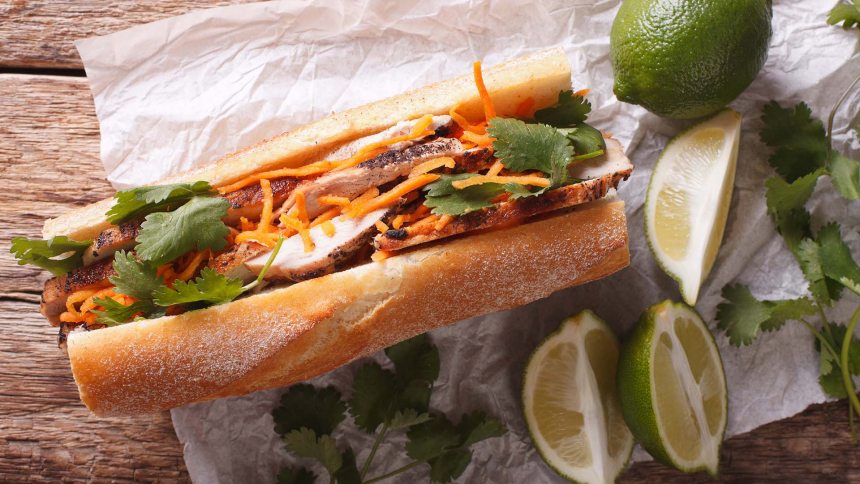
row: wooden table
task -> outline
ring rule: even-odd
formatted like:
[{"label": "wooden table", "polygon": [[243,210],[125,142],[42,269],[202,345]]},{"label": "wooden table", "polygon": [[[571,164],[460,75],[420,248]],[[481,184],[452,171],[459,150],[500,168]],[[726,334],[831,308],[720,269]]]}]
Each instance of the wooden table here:
[{"label": "wooden table", "polygon": [[[80,404],[66,358],[56,349],[56,332],[38,313],[39,296],[47,274],[35,268],[16,265],[7,249],[13,236],[39,237],[43,220],[113,194],[99,160],[99,130],[91,96],[73,40],[101,35],[197,9],[238,2],[194,0],[159,0],[140,5],[133,1],[4,0],[0,7],[0,192],[0,313],[4,316],[0,329],[0,482],[189,482],[181,450],[168,413],[133,419],[96,419]],[[843,401],[813,407],[799,415],[729,439],[723,447],[722,481],[729,482],[860,482],[859,452],[849,442],[847,406]],[[635,465],[624,474],[623,482],[712,482],[705,474],[685,475],[653,463]]]}]

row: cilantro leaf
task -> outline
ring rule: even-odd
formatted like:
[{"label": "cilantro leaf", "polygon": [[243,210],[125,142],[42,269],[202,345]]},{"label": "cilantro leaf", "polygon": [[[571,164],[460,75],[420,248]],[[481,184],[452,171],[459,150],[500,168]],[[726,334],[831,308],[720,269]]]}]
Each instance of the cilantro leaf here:
[{"label": "cilantro leaf", "polygon": [[125,305],[111,298],[100,298],[92,300],[94,303],[106,309],[102,311],[93,310],[92,312],[97,316],[95,322],[99,324],[103,324],[107,326],[113,326],[123,324],[129,321],[135,314],[140,313],[144,315],[149,315],[155,309],[149,301],[137,301],[129,305]]},{"label": "cilantro leaf", "polygon": [[606,146],[605,140],[602,133],[595,128],[585,123],[581,123],[574,128],[558,129],[558,131],[567,136],[573,145],[577,154],[582,154],[605,150]]},{"label": "cilantro leaf", "polygon": [[853,291],[859,293],[856,287],[860,282],[860,268],[854,260],[848,247],[841,237],[839,223],[830,223],[820,229],[816,239],[819,246],[819,258],[824,275],[831,279],[838,281]]},{"label": "cilantro leaf", "polygon": [[778,149],[770,157],[769,162],[783,178],[790,183],[825,166],[828,147],[824,126],[821,120],[811,119],[811,111],[805,103],[801,102],[794,108],[782,108],[775,100],[764,107],[762,119],[764,126],[760,133],[760,138],[767,146]]},{"label": "cilantro leaf", "polygon": [[750,292],[748,287],[740,285],[728,285],[723,288],[722,297],[727,300],[718,305],[716,318],[718,322],[718,328],[726,332],[731,344],[738,346],[750,344],[757,336],[760,328],[763,331],[772,331],[780,329],[787,320],[795,320],[805,315],[816,314],[816,309],[811,300],[805,297],[791,300],[767,301],[760,301],[754,298]]},{"label": "cilantro leaf", "polygon": [[485,412],[480,411],[476,411],[471,414],[464,415],[457,427],[462,439],[461,446],[468,447],[476,443],[490,438],[504,436],[507,432],[507,428],[497,419],[492,417],[488,418]]},{"label": "cilantro leaf", "polygon": [[348,449],[342,453],[342,462],[341,466],[335,474],[335,479],[338,484],[362,484],[362,480],[356,464],[354,451],[350,448],[346,448]]},{"label": "cilantro leaf", "polygon": [[795,179],[791,184],[779,177],[772,177],[765,182],[765,185],[768,189],[766,193],[767,205],[769,213],[776,213],[789,211],[803,208],[813,191],[819,177],[824,174],[826,170],[824,168],[820,168],[814,172]]},{"label": "cilantro leaf", "polygon": [[385,349],[385,353],[395,366],[398,389],[397,404],[397,409],[402,410],[411,408],[421,412],[426,412],[429,406],[429,402],[435,380],[439,377],[440,363],[438,349],[430,343],[426,334],[422,334]]},{"label": "cilantro leaf", "polygon": [[434,414],[430,420],[422,424],[413,426],[406,432],[409,440],[406,444],[407,455],[414,460],[431,459],[445,452],[459,447],[461,441],[460,434],[451,422],[444,415]]},{"label": "cilantro leaf", "polygon": [[332,433],[339,423],[345,419],[346,405],[342,402],[340,393],[332,387],[325,387],[318,390],[309,384],[295,384],[281,397],[280,406],[273,411],[275,430],[278,434],[285,435],[304,426],[319,435],[328,435]]},{"label": "cilantro leaf", "polygon": [[221,219],[226,217],[230,202],[222,198],[207,198],[195,197],[175,211],[150,213],[142,224],[140,233],[137,238],[137,257],[154,268],[172,261],[193,249],[202,250],[209,248],[215,251],[223,250],[227,244],[225,237],[229,235],[230,231]]},{"label": "cilantro leaf", "polygon": [[354,380],[354,393],[352,398],[349,402],[349,411],[355,420],[356,426],[368,433],[374,433],[378,426],[392,417],[392,404],[397,390],[395,376],[391,371],[384,370],[377,362],[366,364],[359,369]]},{"label": "cilantro leaf", "polygon": [[834,186],[841,195],[848,200],[852,200],[860,198],[860,163],[859,163],[835,151],[831,151],[830,166],[829,172]]},{"label": "cilantro leaf", "polygon": [[[558,100],[552,106],[539,110],[534,113],[534,117],[536,121],[550,126],[563,128],[568,127],[584,122],[591,110],[591,106],[584,96],[575,96],[573,90],[567,91],[559,91]],[[496,126],[491,120],[491,125]]]},{"label": "cilantro leaf", "polygon": [[551,187],[559,187],[566,181],[568,173],[567,168],[574,155],[574,150],[566,136],[557,130],[549,126],[540,124],[527,124],[520,120],[500,118],[490,119],[490,125],[486,132],[497,139],[493,142],[494,156],[499,159],[505,167],[514,172],[521,172],[529,170],[538,170],[550,175],[551,179]]},{"label": "cilantro leaf", "polygon": [[428,463],[431,467],[430,478],[431,482],[447,483],[461,476],[471,462],[471,452],[466,450],[453,451],[447,452],[429,460]]},{"label": "cilantro leaf", "polygon": [[172,290],[169,286],[162,286],[154,291],[153,298],[156,304],[164,306],[197,302],[205,302],[217,305],[232,301],[244,291],[241,278],[234,278],[230,279],[208,267],[203,269],[198,277],[193,281],[184,282],[179,280],[174,281]]},{"label": "cilantro leaf", "polygon": [[113,266],[116,276],[110,276],[109,281],[116,286],[115,292],[127,295],[139,300],[151,301],[155,292],[164,286],[164,277],[157,275],[157,269],[146,265],[137,260],[134,254],[120,250],[115,255]]},{"label": "cilantro leaf", "polygon": [[316,481],[316,475],[304,468],[295,469],[285,468],[278,474],[277,480],[277,484],[314,484]]},{"label": "cilantro leaf", "polygon": [[857,24],[860,24],[860,3],[856,0],[851,5],[845,4],[839,4],[834,7],[829,14],[826,22],[831,25],[835,25],[843,21],[842,28],[848,29]]},{"label": "cilantro leaf", "polygon": [[[19,265],[32,264],[49,271],[57,277],[83,266],[83,255],[93,240],[79,241],[74,241],[65,236],[56,236],[49,240],[29,239],[25,237],[16,237],[12,239],[10,252],[14,253]],[[57,258],[65,255],[65,257]]]},{"label": "cilantro leaf", "polygon": [[812,237],[810,222],[810,214],[804,207],[786,212],[778,212],[775,214],[777,230],[783,238],[786,244],[797,260],[800,262],[800,258],[798,253],[801,242],[803,239]]},{"label": "cilantro leaf", "polygon": [[415,409],[408,408],[403,411],[396,411],[391,421],[390,426],[391,430],[398,430],[406,428],[426,422],[430,420],[430,415],[427,413],[423,413],[419,414]]},{"label": "cilantro leaf", "polygon": [[797,254],[801,269],[808,282],[810,292],[816,300],[823,305],[830,306],[841,297],[842,286],[834,283],[826,278],[822,269],[819,255],[820,251],[820,247],[817,242],[811,239],[804,239],[799,246]]},{"label": "cilantro leaf", "polygon": [[[819,382],[825,392],[830,396],[836,398],[846,398],[847,396],[841,369],[841,362],[838,358],[842,350],[842,346],[847,329],[843,324],[830,324],[831,332],[820,332],[837,354],[836,358],[828,351],[822,349],[820,341],[816,338],[814,342],[815,349],[820,352],[820,373]],[[849,372],[853,375],[860,375],[860,341],[852,336],[849,346]]]},{"label": "cilantro leaf", "polygon": [[301,429],[292,431],[283,436],[284,443],[287,450],[303,457],[312,458],[318,460],[332,476],[341,468],[343,462],[341,453],[337,449],[335,440],[330,435],[324,435],[317,437],[314,431],[303,426]]},{"label": "cilantro leaf", "polygon": [[470,186],[460,190],[453,188],[452,182],[480,175],[476,174],[458,174],[456,175],[440,175],[439,179],[423,188],[428,191],[424,204],[431,209],[433,214],[442,215],[462,215],[477,210],[494,206],[492,200],[505,192],[503,185],[496,183],[488,183]]},{"label": "cilantro leaf", "polygon": [[419,380],[432,383],[439,377],[440,369],[440,361],[438,349],[430,343],[427,334],[424,333],[384,349],[386,355],[392,362],[396,369],[398,382],[402,383]]},{"label": "cilantro leaf", "polygon": [[209,197],[218,193],[213,190],[209,183],[204,181],[199,181],[192,183],[185,183],[142,187],[119,191],[113,196],[117,201],[106,214],[110,223],[117,224],[139,218],[149,213],[165,210],[169,207],[175,209],[195,197]]}]

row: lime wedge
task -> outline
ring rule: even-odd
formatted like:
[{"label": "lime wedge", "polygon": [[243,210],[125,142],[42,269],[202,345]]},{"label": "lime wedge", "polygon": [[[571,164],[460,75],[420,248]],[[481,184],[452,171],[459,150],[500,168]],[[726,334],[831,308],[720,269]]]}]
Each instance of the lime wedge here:
[{"label": "lime wedge", "polygon": [[686,472],[703,470],[716,477],[719,464],[719,452],[727,423],[727,393],[725,376],[719,352],[710,331],[696,311],[688,306],[665,301],[648,308],[622,346],[617,375],[618,392],[624,417],[637,442],[657,460]]},{"label": "lime wedge", "polygon": [[701,285],[711,271],[721,243],[732,195],[741,127],[741,115],[730,109],[724,109],[712,117],[688,128],[673,139],[664,150],[655,167],[650,180],[645,205],[645,225],[646,237],[653,256],[664,271],[679,282],[683,299],[690,305],[695,305]]},{"label": "lime wedge", "polygon": [[533,443],[546,463],[558,474],[574,482],[589,484],[613,483],[624,468],[631,454],[634,441],[624,422],[616,390],[615,377],[619,349],[617,339],[610,328],[590,311],[584,311],[563,321],[558,330],[548,336],[533,352],[524,373],[523,392],[523,411]]}]

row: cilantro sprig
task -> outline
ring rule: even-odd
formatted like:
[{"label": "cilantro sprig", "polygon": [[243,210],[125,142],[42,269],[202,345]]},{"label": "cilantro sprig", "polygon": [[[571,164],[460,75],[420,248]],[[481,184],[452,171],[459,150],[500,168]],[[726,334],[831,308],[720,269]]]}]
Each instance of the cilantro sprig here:
[{"label": "cilantro sprig", "polygon": [[204,268],[198,277],[192,281],[174,281],[172,288],[166,285],[163,276],[158,276],[157,270],[142,262],[134,254],[123,251],[117,252],[113,264],[114,270],[117,274],[108,279],[115,286],[114,291],[120,294],[128,295],[138,300],[127,306],[109,298],[93,301],[106,309],[93,312],[97,315],[96,323],[111,326],[125,323],[135,317],[148,318],[163,316],[168,307],[176,305],[189,309],[195,309],[227,303],[260,284],[283,244],[284,238],[280,236],[276,245],[256,279],[245,286],[240,278],[229,278],[209,268]]},{"label": "cilantro sprig", "polygon": [[199,197],[211,197],[218,194],[209,183],[204,181],[199,181],[192,183],[186,183],[140,187],[117,192],[114,196],[116,202],[106,214],[110,223],[117,224],[127,221],[140,218],[150,213],[161,211],[165,211],[169,208],[175,209],[194,198]]},{"label": "cilantro sprig", "polygon": [[436,181],[424,187],[427,192],[425,204],[435,214],[459,215],[494,206],[494,199],[505,193],[510,193],[512,199],[536,196],[569,183],[581,181],[569,178],[568,167],[574,162],[603,154],[606,145],[601,132],[584,122],[592,107],[584,97],[574,95],[572,91],[560,91],[557,103],[551,106],[537,111],[533,120],[529,120],[497,117],[490,120],[487,133],[496,139],[493,143],[494,155],[511,172],[524,172],[534,170],[542,172],[550,179],[550,186],[543,188],[530,188],[514,183],[506,184],[488,183],[455,190],[452,182],[479,175],[471,174],[443,175]]},{"label": "cilantro sprig", "polygon": [[[833,121],[836,113],[848,94],[860,80],[859,75],[832,108],[827,125],[812,117],[811,110],[803,101],[792,108],[785,108],[773,101],[764,107],[762,119],[764,126],[760,133],[761,142],[774,149],[768,161],[778,174],[765,182],[767,212],[774,217],[777,229],[803,272],[811,296],[779,301],[758,300],[746,286],[728,285],[723,288],[724,301],[717,308],[718,327],[726,333],[731,344],[738,346],[750,344],[760,333],[779,330],[788,320],[802,322],[816,337],[815,347],[821,354],[819,383],[827,395],[837,398],[849,397],[852,438],[856,441],[853,425],[853,412],[860,412],[860,406],[852,377],[860,375],[860,343],[853,334],[860,315],[859,306],[847,326],[829,322],[824,309],[839,300],[844,288],[860,296],[860,267],[854,259],[837,223],[825,223],[815,234],[806,205],[822,176],[829,176],[837,192],[848,201],[860,198],[860,163],[832,149]],[[841,5],[831,13],[830,24],[839,16],[848,28],[860,19],[842,15],[850,9],[858,13],[856,0],[854,6]],[[805,318],[817,315],[821,324],[820,331]]]},{"label": "cilantro sprig", "polygon": [[83,255],[93,240],[75,241],[65,236],[56,236],[49,240],[29,239],[25,237],[13,237],[10,252],[14,253],[19,265],[24,265],[28,264],[35,265],[49,271],[57,276],[65,274],[83,265]]},{"label": "cilantro sprig", "polygon": [[849,30],[852,26],[860,24],[860,0],[854,0],[848,4],[838,4],[832,9],[827,19],[827,24],[834,25],[843,22],[842,27]]},{"label": "cilantro sprig", "polygon": [[[438,350],[429,341],[425,334],[386,348],[385,353],[396,371],[386,370],[377,362],[365,363],[355,375],[353,396],[347,404],[342,400],[340,392],[331,387],[318,389],[308,384],[293,385],[281,398],[281,405],[273,411],[276,432],[281,435],[287,450],[301,456],[316,459],[330,475],[330,481],[342,484],[368,484],[381,481],[423,464],[429,465],[431,482],[447,483],[461,476],[471,462],[471,446],[486,439],[503,435],[508,431],[499,420],[479,411],[464,415],[456,426],[446,416],[428,410],[433,384],[439,375],[440,365]],[[365,478],[382,440],[390,432],[406,429],[405,452],[414,461],[373,478]],[[341,452],[332,434],[345,419],[347,407],[357,427],[376,437],[368,457],[359,471],[353,448],[347,447]],[[284,468],[278,476],[278,483],[297,484],[311,484],[316,482],[316,475],[304,468],[296,469]]]}]

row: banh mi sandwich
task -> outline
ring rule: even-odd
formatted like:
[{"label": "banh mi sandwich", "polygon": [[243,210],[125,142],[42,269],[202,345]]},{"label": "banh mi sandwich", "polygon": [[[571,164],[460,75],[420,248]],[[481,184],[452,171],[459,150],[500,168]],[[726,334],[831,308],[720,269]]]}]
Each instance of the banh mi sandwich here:
[{"label": "banh mi sandwich", "polygon": [[40,312],[59,329],[59,345],[67,351],[82,400],[97,416],[138,414],[285,385],[314,377],[422,332],[477,315],[517,307],[561,289],[604,277],[629,263],[624,205],[614,197],[614,189],[633,169],[617,141],[585,123],[591,107],[583,91],[572,91],[570,68],[562,49],[552,49],[484,70],[476,62],[474,73],[340,113],[152,185],[128,190],[45,223],[42,240],[14,239],[12,249],[21,264],[35,264],[56,274],[45,284]]}]

